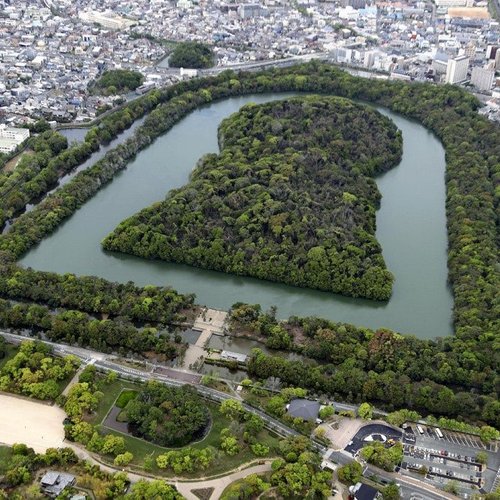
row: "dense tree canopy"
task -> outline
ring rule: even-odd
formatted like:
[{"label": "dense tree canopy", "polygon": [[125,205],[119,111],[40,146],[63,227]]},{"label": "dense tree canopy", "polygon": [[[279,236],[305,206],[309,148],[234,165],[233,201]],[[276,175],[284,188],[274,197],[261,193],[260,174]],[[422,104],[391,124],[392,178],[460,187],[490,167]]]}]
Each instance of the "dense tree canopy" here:
[{"label": "dense tree canopy", "polygon": [[146,439],[163,446],[184,446],[193,440],[202,436],[208,424],[209,418],[208,410],[194,389],[187,386],[180,388],[166,386],[157,382],[149,382],[138,396],[127,404],[124,412],[128,421],[132,426],[133,432]]},{"label": "dense tree canopy", "polygon": [[[257,74],[225,72],[215,77],[186,81],[139,98],[108,117],[86,135],[86,144],[95,147],[112,137],[138,117],[151,110],[144,123],[131,137],[36,206],[33,210],[18,217],[8,232],[0,237],[0,263],[13,262],[52,231],[124,168],[134,156],[196,107],[215,100],[242,94],[289,91],[318,92],[374,102],[422,123],[439,137],[446,149],[447,225],[449,241],[448,265],[450,282],[454,296],[454,318],[455,336],[433,342],[406,337],[382,330],[372,341],[371,331],[315,318],[307,318],[288,332],[307,330],[308,355],[327,363],[324,367],[304,369],[305,363],[295,366],[283,358],[260,360],[254,366],[255,372],[265,376],[283,377],[295,385],[301,384],[354,400],[381,401],[391,408],[406,406],[422,412],[479,420],[500,427],[500,404],[498,400],[497,350],[499,326],[498,215],[500,196],[498,185],[500,177],[500,128],[476,113],[480,102],[459,87],[363,79],[352,76],[330,65],[313,62],[305,65],[263,71]],[[15,321],[27,322],[32,320],[27,307],[17,311]],[[27,175],[15,183],[14,192],[26,185]],[[37,191],[46,193],[47,185],[37,182]],[[281,328],[273,338],[286,341]],[[55,293],[52,304],[57,308],[60,299]],[[337,355],[337,351],[352,354],[354,349],[355,357]],[[65,162],[60,162],[57,172],[64,170]],[[9,287],[1,293],[11,298]],[[2,321],[11,321],[10,315],[4,315]],[[381,341],[388,335],[393,339],[389,342]],[[440,331],[432,331],[433,336],[442,335]],[[39,171],[33,168],[30,178]]]},{"label": "dense tree canopy", "polygon": [[49,399],[54,400],[61,392],[60,382],[70,377],[75,371],[80,362],[73,356],[69,356],[63,359],[54,357],[51,352],[51,348],[39,342],[27,341],[22,343],[17,354],[4,365],[0,371],[0,390],[17,393],[44,400]]},{"label": "dense tree canopy", "polygon": [[214,54],[212,48],[206,45],[198,42],[183,42],[176,44],[175,48],[169,58],[169,66],[179,68],[188,68],[199,69],[212,67],[214,63]]},{"label": "dense tree canopy", "polygon": [[218,131],[222,154],[206,156],[193,173],[189,184],[171,193],[163,203],[157,204],[122,223],[102,244],[109,250],[119,250],[145,257],[185,263],[206,268],[375,299],[388,299],[391,293],[392,275],[387,271],[375,235],[375,212],[380,197],[372,176],[395,165],[401,156],[401,136],[390,120],[367,107],[338,98],[309,96],[259,105],[248,105],[223,123]]},{"label": "dense tree canopy", "polygon": [[35,332],[44,332],[48,339],[57,342],[64,342],[88,347],[105,352],[117,351],[122,354],[132,351],[140,354],[151,351],[167,359],[173,359],[183,352],[186,344],[179,344],[167,334],[160,334],[156,328],[138,328],[124,317],[112,318],[100,320],[78,310],[68,310],[60,309],[55,313],[45,306],[33,303],[14,303],[0,298],[0,324],[6,327],[17,328],[27,328]]},{"label": "dense tree canopy", "polygon": [[98,92],[111,95],[113,94],[124,93],[134,90],[142,84],[144,80],[144,76],[139,72],[137,71],[118,69],[103,72],[101,76],[91,85],[91,90],[96,93]]}]

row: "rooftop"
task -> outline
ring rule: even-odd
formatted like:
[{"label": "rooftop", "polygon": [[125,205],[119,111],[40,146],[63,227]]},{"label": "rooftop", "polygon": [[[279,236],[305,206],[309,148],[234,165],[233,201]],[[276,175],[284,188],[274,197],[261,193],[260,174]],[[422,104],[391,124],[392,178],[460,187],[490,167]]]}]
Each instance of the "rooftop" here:
[{"label": "rooftop", "polygon": [[316,401],[312,401],[305,399],[295,399],[290,402],[287,409],[289,414],[294,417],[301,418],[305,420],[315,421],[318,417],[319,412],[320,408],[320,403]]},{"label": "rooftop", "polygon": [[64,489],[68,486],[74,484],[75,480],[75,476],[67,473],[55,471],[47,471],[41,479],[40,483],[43,491],[50,496],[54,496],[55,497],[61,494]]}]

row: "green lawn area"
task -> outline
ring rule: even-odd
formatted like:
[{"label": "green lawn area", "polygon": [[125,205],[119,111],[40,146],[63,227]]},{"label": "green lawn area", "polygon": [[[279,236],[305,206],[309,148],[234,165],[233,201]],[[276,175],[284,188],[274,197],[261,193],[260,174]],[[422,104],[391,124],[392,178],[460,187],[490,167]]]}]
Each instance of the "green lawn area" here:
[{"label": "green lawn area", "polygon": [[105,383],[101,389],[104,395],[101,400],[95,414],[86,420],[95,425],[101,424],[109,411],[112,407],[122,391],[127,390],[140,391],[142,385],[129,381],[117,379],[117,380],[109,384]]},{"label": "green lawn area", "polygon": [[136,398],[139,393],[138,391],[134,390],[128,390],[124,389],[120,394],[117,399],[115,403],[116,406],[122,409],[126,407],[129,402],[130,401]]},{"label": "green lawn area", "polygon": [[0,474],[4,474],[5,470],[7,464],[7,461],[10,457],[10,447],[0,445]]},{"label": "green lawn area", "polygon": [[[110,384],[105,384],[101,389],[104,395],[95,414],[88,420],[95,425],[99,425],[101,431],[106,434],[112,434],[124,437],[126,449],[134,455],[132,466],[139,467],[143,466],[145,458],[150,457],[154,459],[159,455],[165,453],[169,449],[148,442],[142,439],[133,437],[108,428],[102,425],[104,418],[119,398],[127,398],[122,394],[128,394],[132,391],[140,391],[141,386],[132,382],[122,380],[118,380]],[[185,474],[186,477],[193,477],[218,474],[233,469],[246,462],[256,459],[251,450],[245,447],[240,453],[231,457],[221,454],[221,457],[216,459],[207,471],[202,471],[192,474]],[[231,426],[231,421],[220,414],[216,404],[207,402],[207,406],[211,414],[211,427],[204,439],[187,446],[194,448],[204,448],[210,446],[218,448],[221,429]],[[272,451],[277,447],[279,439],[270,434],[267,430],[263,430],[257,438],[258,442],[268,445]],[[173,476],[174,472],[157,469],[156,462],[151,473],[166,476]]]},{"label": "green lawn area", "polygon": [[2,369],[5,364],[17,354],[18,350],[18,346],[16,345],[11,344],[7,343],[6,346],[6,353],[5,357],[1,358],[0,361],[0,370]]}]

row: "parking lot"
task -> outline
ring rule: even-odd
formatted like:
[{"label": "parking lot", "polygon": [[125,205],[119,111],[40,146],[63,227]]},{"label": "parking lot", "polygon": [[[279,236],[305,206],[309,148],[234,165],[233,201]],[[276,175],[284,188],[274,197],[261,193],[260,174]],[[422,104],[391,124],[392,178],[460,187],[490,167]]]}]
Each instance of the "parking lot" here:
[{"label": "parking lot", "polygon": [[[479,490],[490,492],[494,487],[495,481],[498,482],[498,472],[500,465],[500,457],[493,446],[484,446],[476,436],[455,432],[441,431],[443,437],[439,438],[434,428],[421,425],[422,434],[413,426],[406,429],[403,435],[404,455],[401,472],[415,474],[438,487],[442,487],[450,481],[454,481],[461,492],[469,494]],[[487,452],[488,460],[487,466],[483,466],[476,461],[476,454],[480,451]]]},{"label": "parking lot", "polygon": [[[441,430],[443,437],[439,440],[448,442],[457,445],[480,450],[495,452],[497,451],[496,447],[496,443],[484,444],[478,436],[447,430]],[[424,429],[424,435],[430,438],[434,439],[437,437],[433,427],[420,426]]]},{"label": "parking lot", "polygon": [[385,424],[380,424],[368,424],[360,428],[352,439],[345,448],[346,451],[354,455],[364,446],[365,446],[371,441],[378,440],[376,441],[385,442],[390,439],[397,441],[400,441],[402,437],[402,432]]}]

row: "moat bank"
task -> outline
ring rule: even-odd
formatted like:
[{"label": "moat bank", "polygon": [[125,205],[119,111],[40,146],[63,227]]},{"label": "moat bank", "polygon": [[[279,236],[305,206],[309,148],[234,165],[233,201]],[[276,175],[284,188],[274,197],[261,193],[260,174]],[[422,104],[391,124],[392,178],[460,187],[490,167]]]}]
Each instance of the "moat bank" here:
[{"label": "moat bank", "polygon": [[226,310],[236,301],[259,303],[265,308],[277,304],[280,318],[293,314],[304,316],[312,315],[374,328],[385,327],[426,338],[451,334],[452,295],[447,285],[446,252],[447,248],[444,173],[445,169],[444,150],[439,141],[423,126],[383,109],[379,110],[392,118],[403,134],[404,152],[400,165],[376,180],[383,197],[381,208],[377,214],[377,234],[388,268],[396,276],[393,295],[388,304],[342,297],[329,293],[303,289],[188,267],[183,265],[146,261],[130,256],[104,253],[99,243],[120,221],[155,201],[163,199],[167,191],[184,184],[197,161],[204,153],[217,152],[217,127],[222,120],[248,102],[262,102],[283,98],[286,94],[248,96],[228,99],[197,110],[189,115],[147,149],[141,152],[129,166],[45,240],[22,259],[21,263],[36,269],[97,275],[113,281],[133,281],[140,285],[169,285],[180,292],[196,294],[198,303]]}]

